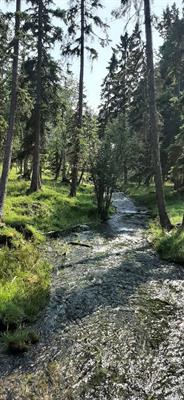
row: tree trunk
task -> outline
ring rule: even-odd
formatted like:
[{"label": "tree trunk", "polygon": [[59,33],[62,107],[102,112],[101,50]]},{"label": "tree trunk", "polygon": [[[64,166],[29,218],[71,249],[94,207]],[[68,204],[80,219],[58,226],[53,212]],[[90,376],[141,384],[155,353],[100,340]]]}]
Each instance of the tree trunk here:
[{"label": "tree trunk", "polygon": [[59,155],[58,158],[59,158],[57,162],[57,165],[55,173],[55,180],[57,181],[59,177],[61,169],[62,163],[62,155]]},{"label": "tree trunk", "polygon": [[29,160],[28,154],[27,156],[26,154],[24,159],[23,166],[23,178],[27,180],[30,180],[31,172],[29,168],[28,162]]},{"label": "tree trunk", "polygon": [[128,171],[126,159],[123,164],[123,168],[124,182],[125,187],[128,183]]},{"label": "tree trunk", "polygon": [[80,68],[79,89],[79,96],[78,113],[78,117],[76,135],[75,140],[74,153],[72,169],[72,174],[70,194],[72,197],[76,196],[77,189],[78,183],[78,165],[79,161],[80,143],[80,131],[82,127],[83,117],[83,99],[84,77],[84,24],[85,20],[84,15],[84,4],[85,0],[81,0],[81,8],[80,6],[81,12],[81,40],[80,61]]},{"label": "tree trunk", "polygon": [[78,182],[78,187],[79,187],[83,179],[84,174],[85,172],[86,162],[85,162],[82,168],[80,176]]},{"label": "tree trunk", "polygon": [[150,186],[150,181],[152,176],[151,175],[147,175],[145,179],[144,184],[145,185],[148,187]]},{"label": "tree trunk", "polygon": [[11,163],[12,151],[13,139],[14,133],[15,119],[17,104],[17,96],[18,74],[18,69],[19,47],[20,22],[21,4],[21,0],[16,0],[15,28],[14,48],[12,68],[12,78],[11,95],[9,115],[7,135],[6,137],[4,155],[2,170],[0,186],[0,219],[3,215],[3,210],[6,193],[6,189],[8,181],[8,176],[10,168]]},{"label": "tree trunk", "polygon": [[35,134],[33,154],[33,169],[30,190],[30,192],[34,192],[38,191],[41,187],[40,168],[40,147],[41,139],[40,135],[41,121],[41,89],[42,81],[41,77],[42,67],[42,20],[43,8],[43,4],[42,0],[39,1],[38,18],[38,37],[37,50],[38,54],[37,67],[37,95],[35,113]]},{"label": "tree trunk", "polygon": [[62,177],[61,182],[65,183],[68,182],[69,184],[69,179],[67,177],[66,161],[66,153],[65,148],[62,153]]},{"label": "tree trunk", "polygon": [[144,0],[145,27],[146,39],[146,52],[147,64],[148,86],[148,95],[150,118],[150,132],[151,138],[154,173],[154,176],[156,191],[157,204],[161,227],[169,229],[171,228],[171,224],[166,210],[164,193],[163,184],[162,172],[161,168],[160,155],[159,138],[157,122],[156,102],[155,95],[155,78],[154,74],[153,51],[152,34],[151,23],[150,0]]}]

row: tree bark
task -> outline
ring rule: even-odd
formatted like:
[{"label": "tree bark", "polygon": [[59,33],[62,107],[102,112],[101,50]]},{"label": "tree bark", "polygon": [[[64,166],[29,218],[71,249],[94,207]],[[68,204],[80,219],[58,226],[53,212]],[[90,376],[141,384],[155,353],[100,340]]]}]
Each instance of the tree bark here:
[{"label": "tree bark", "polygon": [[79,177],[78,183],[78,187],[79,187],[83,179],[83,178],[85,171],[86,166],[86,162],[85,162],[82,168],[81,173]]},{"label": "tree bark", "polygon": [[31,172],[29,168],[28,162],[29,158],[28,155],[25,155],[25,156],[23,164],[23,178],[27,180],[30,180]]},{"label": "tree bark", "polygon": [[128,183],[128,171],[126,159],[123,164],[123,168],[124,182],[125,187]]},{"label": "tree bark", "polygon": [[79,162],[80,142],[80,131],[82,127],[83,119],[83,101],[84,79],[84,18],[84,6],[85,0],[81,0],[81,4],[80,8],[81,12],[81,39],[80,60],[80,67],[79,88],[79,96],[78,113],[78,117],[76,133],[74,151],[73,163],[72,167],[71,182],[70,196],[74,197],[76,195],[78,183],[78,166]]},{"label": "tree bark", "polygon": [[42,83],[41,75],[42,69],[42,23],[43,5],[43,1],[41,0],[39,1],[38,16],[38,35],[37,50],[38,54],[37,67],[37,95],[35,113],[35,136],[33,154],[33,169],[31,183],[30,188],[30,192],[34,192],[38,191],[41,187],[40,168],[40,150],[41,136],[40,132],[41,128],[41,93],[42,87],[41,89]]},{"label": "tree bark", "polygon": [[20,42],[19,38],[20,32],[21,4],[21,0],[16,0],[15,26],[14,50],[13,54],[12,73],[12,77],[11,96],[10,105],[7,134],[5,143],[4,156],[2,170],[0,186],[0,219],[3,215],[3,210],[6,194],[6,190],[8,181],[8,177],[11,164],[12,152],[13,139],[14,133],[15,120],[17,104],[17,97],[18,75],[18,70],[19,48],[19,42]]},{"label": "tree bark", "polygon": [[55,181],[57,181],[59,177],[61,169],[62,163],[62,155],[58,155],[57,165],[55,175]]},{"label": "tree bark", "polygon": [[151,21],[150,0],[144,0],[145,27],[146,41],[146,54],[147,64],[148,86],[148,99],[149,103],[150,123],[150,132],[152,148],[152,152],[154,173],[154,177],[156,192],[157,204],[160,222],[160,223],[163,228],[170,229],[171,227],[171,223],[167,214],[165,202],[165,198],[164,194],[162,173],[161,166],[160,157],[160,153],[159,138],[157,122],[156,100],[155,95],[155,79],[154,72],[153,53],[152,30],[151,25]]}]

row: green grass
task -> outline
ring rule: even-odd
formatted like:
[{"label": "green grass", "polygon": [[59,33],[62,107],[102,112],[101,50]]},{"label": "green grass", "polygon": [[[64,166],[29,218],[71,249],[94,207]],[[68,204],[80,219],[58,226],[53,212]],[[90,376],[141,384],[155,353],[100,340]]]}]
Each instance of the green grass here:
[{"label": "green grass", "polygon": [[159,224],[151,224],[150,229],[151,235],[153,242],[154,246],[159,253],[162,258],[167,260],[176,262],[182,264],[184,264],[184,231],[183,229],[175,228],[169,232],[164,231],[157,225]]},{"label": "green grass", "polygon": [[13,331],[33,321],[40,311],[46,304],[49,296],[50,274],[51,268],[47,262],[41,258],[38,250],[33,243],[27,242],[22,239],[22,240],[16,243],[14,248],[10,249],[7,247],[1,248],[0,253],[0,323],[1,331]]},{"label": "green grass", "polygon": [[69,187],[53,182],[49,177],[45,177],[41,191],[28,195],[26,194],[30,183],[18,179],[14,168],[10,175],[4,213],[4,219],[5,225],[0,227],[0,326],[2,341],[8,349],[15,353],[18,352],[26,351],[31,343],[27,328],[35,319],[47,303],[49,296],[49,289],[51,278],[51,268],[46,261],[40,257],[40,244],[45,238],[44,233],[51,231],[64,230],[78,224],[89,224],[98,222],[97,211],[94,198],[93,187],[87,184],[80,187],[76,198],[68,197]]},{"label": "green grass", "polygon": [[[150,187],[142,186],[136,187],[135,185],[131,185],[128,190],[129,195],[140,205],[147,207],[150,212],[152,217],[157,217],[156,197],[154,187],[152,184]],[[184,195],[180,194],[173,190],[173,187],[170,185],[165,185],[165,192],[167,208],[172,224],[181,223],[184,211]]]},{"label": "green grass", "polygon": [[26,191],[29,186],[29,182],[21,181],[17,181],[14,176],[10,176],[8,188],[8,194],[5,207],[4,217],[5,223],[16,228],[21,225],[32,226],[39,232],[45,232],[55,230],[62,230],[77,224],[85,224],[97,222],[97,213],[92,186],[87,184],[80,187],[76,198],[72,198],[68,196],[69,190],[68,186],[45,179],[41,191],[30,195],[26,195]]},{"label": "green grass", "polygon": [[[153,243],[156,249],[159,253],[163,259],[165,259],[183,264],[184,264],[184,231],[180,228],[175,228],[169,232],[167,232],[160,228],[157,213],[155,191],[153,185],[148,188],[144,186],[136,187],[135,185],[131,185],[128,190],[129,195],[136,201],[138,205],[142,205],[148,208],[151,214],[152,221],[150,225],[150,230]],[[166,202],[168,213],[170,217],[171,221],[173,225],[181,224],[184,212],[184,195],[173,190],[172,186],[168,184],[165,188]]]},{"label": "green grass", "polygon": [[39,341],[39,334],[32,330],[28,329],[24,328],[26,329],[18,329],[13,332],[6,332],[2,335],[2,339],[1,340],[6,350],[14,354],[22,353],[28,351],[30,345],[35,344]]}]

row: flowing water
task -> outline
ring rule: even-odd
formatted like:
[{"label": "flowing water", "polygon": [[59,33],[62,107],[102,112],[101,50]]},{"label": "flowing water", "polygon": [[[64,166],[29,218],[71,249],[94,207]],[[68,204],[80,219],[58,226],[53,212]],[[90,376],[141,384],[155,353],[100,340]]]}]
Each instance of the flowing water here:
[{"label": "flowing water", "polygon": [[[132,201],[120,193],[114,193],[113,203],[117,211],[106,224],[102,224],[97,230],[92,231],[86,227],[80,232],[61,239],[50,241],[47,245],[47,256],[55,265],[55,272],[52,285],[50,302],[43,316],[37,323],[37,328],[41,330],[41,342],[22,357],[3,356],[0,367],[1,380],[0,389],[0,400],[14,400],[19,399],[38,400],[107,400],[184,400],[184,280],[184,272],[180,266],[162,262],[146,240],[147,218],[146,210],[136,208]],[[86,246],[76,245],[77,242]]]}]

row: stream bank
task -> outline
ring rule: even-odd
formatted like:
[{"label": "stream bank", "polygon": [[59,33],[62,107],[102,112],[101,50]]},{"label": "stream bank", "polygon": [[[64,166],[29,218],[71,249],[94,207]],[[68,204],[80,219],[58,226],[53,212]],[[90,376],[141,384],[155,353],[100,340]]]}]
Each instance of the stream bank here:
[{"label": "stream bank", "polygon": [[[0,356],[0,399],[5,400],[27,399],[60,400],[104,400],[108,399],[115,400],[183,400],[184,396],[184,280],[184,272],[182,267],[161,261],[146,240],[147,214],[145,209],[136,207],[132,201],[121,193],[114,193],[113,204],[116,208],[116,212],[107,223],[93,231],[86,228],[83,232],[75,233],[60,239],[50,240],[47,244],[47,256],[55,265],[55,272],[52,285],[50,302],[43,316],[37,323],[37,327],[41,332],[41,342],[22,357]],[[71,246],[68,242],[79,242],[89,246]],[[63,250],[66,246],[66,255],[63,255]]]}]

